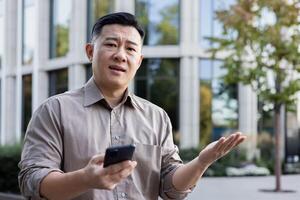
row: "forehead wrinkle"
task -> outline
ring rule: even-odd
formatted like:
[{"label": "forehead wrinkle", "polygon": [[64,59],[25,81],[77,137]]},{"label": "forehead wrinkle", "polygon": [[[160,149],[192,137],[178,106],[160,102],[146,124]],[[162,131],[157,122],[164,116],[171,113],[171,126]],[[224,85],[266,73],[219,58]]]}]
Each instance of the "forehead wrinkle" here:
[{"label": "forehead wrinkle", "polygon": [[[121,40],[121,38],[116,36],[117,37],[111,36],[107,36],[109,37],[105,37],[104,40],[107,41],[108,40],[112,40],[117,42]],[[137,46],[139,45],[135,42],[129,39],[125,39],[125,42],[133,45]]]}]

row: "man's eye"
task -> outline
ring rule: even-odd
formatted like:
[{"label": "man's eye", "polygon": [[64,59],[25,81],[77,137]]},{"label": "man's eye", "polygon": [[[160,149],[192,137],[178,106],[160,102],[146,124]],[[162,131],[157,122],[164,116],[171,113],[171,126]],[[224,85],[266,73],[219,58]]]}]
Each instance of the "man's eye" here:
[{"label": "man's eye", "polygon": [[132,51],[136,51],[135,48],[128,47],[127,50]]},{"label": "man's eye", "polygon": [[105,45],[109,47],[116,47],[116,44],[112,43],[106,43]]}]

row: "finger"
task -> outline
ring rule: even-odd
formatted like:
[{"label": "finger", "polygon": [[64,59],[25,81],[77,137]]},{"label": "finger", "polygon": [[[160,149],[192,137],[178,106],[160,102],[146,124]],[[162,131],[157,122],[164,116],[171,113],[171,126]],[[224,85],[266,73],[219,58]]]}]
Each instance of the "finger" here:
[{"label": "finger", "polygon": [[217,151],[221,151],[220,150],[222,147],[226,139],[224,138],[226,137],[221,137],[217,142],[215,146],[215,148]]},{"label": "finger", "polygon": [[246,136],[244,136],[240,134],[231,142],[231,144],[227,146],[224,150],[225,150],[225,152],[229,151],[237,146],[241,143],[246,139]]},{"label": "finger", "polygon": [[110,181],[114,183],[118,183],[129,176],[133,171],[134,168],[129,167],[131,168],[126,168],[122,170],[117,173],[113,174],[110,175]]},{"label": "finger", "polygon": [[229,136],[228,137],[225,143],[224,147],[227,148],[225,147],[229,146],[237,140],[240,135],[240,133],[234,133]]},{"label": "finger", "polygon": [[113,174],[117,173],[126,168],[134,168],[136,165],[136,161],[132,161],[129,160],[125,161],[115,164],[112,165],[107,167],[106,169],[108,174]]},{"label": "finger", "polygon": [[224,145],[223,150],[223,152],[227,152],[228,151],[232,148],[234,147],[238,140],[240,136],[240,134],[232,134],[228,139],[228,141],[226,141],[226,145]]},{"label": "finger", "polygon": [[247,136],[243,135],[241,136],[240,137],[237,141],[235,145],[236,146],[237,146],[241,143],[246,140]]}]

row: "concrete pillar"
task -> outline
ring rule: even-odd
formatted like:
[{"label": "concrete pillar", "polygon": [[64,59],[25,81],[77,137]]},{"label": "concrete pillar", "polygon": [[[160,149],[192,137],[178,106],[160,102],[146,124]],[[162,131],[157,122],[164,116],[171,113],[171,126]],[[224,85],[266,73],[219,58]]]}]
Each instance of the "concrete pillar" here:
[{"label": "concrete pillar", "polygon": [[250,86],[247,86],[240,84],[238,86],[238,100],[239,104],[238,108],[239,112],[239,130],[248,136],[247,140],[244,145],[246,149],[247,155],[246,155],[248,160],[249,160],[253,159],[256,155],[257,132],[257,96]]},{"label": "concrete pillar", "polygon": [[72,3],[71,21],[70,24],[70,50],[68,56],[72,61],[72,63],[82,63],[82,61],[88,61],[88,59],[85,52],[85,46],[87,42],[87,31],[88,33],[87,26],[88,28],[87,21],[87,1],[85,0],[73,0]]},{"label": "concrete pillar", "polygon": [[3,92],[6,94],[2,98],[5,104],[5,106],[2,110],[6,113],[5,114],[3,121],[3,126],[1,132],[3,133],[1,139],[1,144],[12,144],[16,143],[20,141],[20,138],[18,134],[16,134],[16,124],[15,126],[16,118],[16,80],[15,76],[9,76],[4,79],[5,84],[5,88],[3,88]]},{"label": "concrete pillar", "polygon": [[5,0],[4,3],[4,50],[3,61],[1,78],[1,82],[2,86],[1,93],[1,137],[0,136],[1,145],[14,143],[19,141],[16,132],[16,125],[15,127],[16,119],[16,103],[17,105],[16,96],[16,79],[15,75],[17,62],[16,64],[17,57],[16,53],[17,45],[17,15],[16,15],[18,8],[18,0],[10,0],[12,1]]},{"label": "concrete pillar", "polygon": [[71,90],[79,88],[83,86],[86,81],[86,70],[84,65],[76,64],[78,65],[73,65],[68,68],[68,89]]},{"label": "concrete pillar", "polygon": [[121,0],[115,0],[115,11],[118,12],[128,12],[134,14],[135,12],[135,0],[125,0],[127,1]]},{"label": "concrete pillar", "polygon": [[[85,45],[87,42],[87,1],[78,0],[74,0],[72,3],[73,10],[71,15],[70,36],[70,50],[69,55],[71,58],[73,63],[80,63],[84,60],[88,60],[86,56],[85,49]],[[68,66],[68,89],[70,90],[80,88],[86,81],[86,70],[84,65],[80,64],[76,64]]]},{"label": "concrete pillar", "polygon": [[[198,5],[196,1],[181,1],[180,16],[180,52],[181,56],[180,65],[180,100],[179,107],[180,113],[179,117],[180,141],[180,148],[188,148],[197,147],[199,143],[199,95],[198,72],[198,58],[193,55],[193,50],[198,43],[198,28],[198,24],[197,20],[198,6],[195,6],[194,3]],[[187,21],[192,23],[186,23]]]},{"label": "concrete pillar", "polygon": [[[23,19],[22,21],[23,16],[20,14],[18,16],[17,30],[18,28],[17,35],[17,43],[16,47],[17,51],[16,60],[17,61],[16,68],[16,84],[15,88],[16,94],[16,113],[15,111],[16,115],[15,121],[16,121],[15,127],[16,137],[20,139],[21,141],[22,133],[22,106],[22,33],[22,29]],[[22,0],[18,0],[17,4],[17,13],[21,13],[22,13],[23,7],[23,2]]]},{"label": "concrete pillar", "polygon": [[48,77],[47,72],[42,69],[46,64],[48,58],[49,52],[49,42],[45,42],[49,40],[49,10],[50,5],[49,1],[43,1],[35,0],[35,8],[36,20],[35,24],[36,30],[36,37],[37,39],[35,44],[34,59],[33,63],[32,84],[32,114],[36,110],[41,103],[48,97]]},{"label": "concrete pillar", "polygon": [[179,103],[180,111],[180,142],[180,148],[186,148],[197,147],[199,143],[199,87],[197,79],[198,69],[198,64],[197,59],[186,58],[182,58],[180,62],[180,99]]}]

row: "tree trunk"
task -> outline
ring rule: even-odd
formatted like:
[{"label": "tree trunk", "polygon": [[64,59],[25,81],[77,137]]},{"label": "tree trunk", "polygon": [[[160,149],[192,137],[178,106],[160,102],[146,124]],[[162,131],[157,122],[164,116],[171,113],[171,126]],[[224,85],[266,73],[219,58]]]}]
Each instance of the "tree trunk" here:
[{"label": "tree trunk", "polygon": [[280,115],[281,105],[277,105],[279,106],[275,106],[275,167],[276,185],[275,191],[277,192],[281,191],[281,173],[282,175],[281,167],[280,146],[281,146],[280,139],[281,139],[280,136],[281,126]]}]

